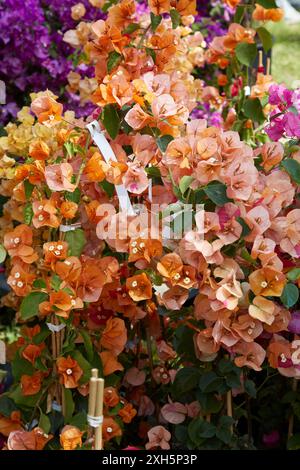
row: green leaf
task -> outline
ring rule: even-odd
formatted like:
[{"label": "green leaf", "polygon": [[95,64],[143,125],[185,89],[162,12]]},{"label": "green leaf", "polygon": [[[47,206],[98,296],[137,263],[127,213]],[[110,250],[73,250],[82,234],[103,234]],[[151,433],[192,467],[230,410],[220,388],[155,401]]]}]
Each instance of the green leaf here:
[{"label": "green leaf", "polygon": [[0,414],[6,416],[6,417],[10,417],[11,413],[17,409],[17,408],[13,401],[6,395],[2,394],[0,397]]},{"label": "green leaf", "polygon": [[185,443],[187,438],[187,427],[183,425],[179,424],[174,427],[175,433],[175,438],[181,443]]},{"label": "green leaf", "polygon": [[24,223],[28,225],[30,225],[32,220],[33,214],[32,204],[30,203],[29,203],[24,206],[23,213]]},{"label": "green leaf", "polygon": [[113,51],[109,53],[109,54],[107,62],[107,69],[108,73],[111,73],[114,68],[120,63],[122,56],[122,55],[115,51]]},{"label": "green leaf", "polygon": [[299,450],[300,448],[300,433],[296,433],[298,434],[295,434],[288,440],[287,445],[287,449],[290,450]]},{"label": "green leaf", "polygon": [[111,138],[114,139],[116,138],[119,132],[120,126],[120,119],[117,111],[114,105],[110,104],[107,104],[103,109],[103,111],[101,117],[104,126]]},{"label": "green leaf", "polygon": [[179,396],[192,390],[197,387],[201,373],[197,368],[190,367],[186,367],[179,370],[176,375],[175,378],[172,389],[175,395]]},{"label": "green leaf", "polygon": [[244,384],[244,387],[246,392],[250,397],[255,398],[256,398],[257,393],[256,388],[254,381],[250,380],[246,380]]},{"label": "green leaf", "polygon": [[27,180],[25,180],[24,183],[24,187],[26,199],[29,200],[32,194],[34,187],[34,185]]},{"label": "green leaf", "polygon": [[272,48],[273,44],[273,38],[271,34],[267,29],[263,27],[260,27],[256,29],[260,39],[263,46],[264,51],[267,52]]},{"label": "green leaf", "polygon": [[293,306],[297,303],[299,296],[299,290],[297,286],[291,283],[289,283],[285,285],[283,292],[280,298],[281,301],[285,307],[289,308]]},{"label": "green leaf", "polygon": [[51,427],[51,423],[49,417],[45,414],[41,412],[40,411],[40,416],[38,426],[45,432],[43,433],[49,434]]},{"label": "green leaf", "polygon": [[281,165],[287,172],[291,177],[294,182],[300,185],[300,163],[297,161],[293,159],[284,159],[286,160],[282,161]]},{"label": "green leaf", "polygon": [[175,9],[171,9],[170,12],[170,14],[172,22],[172,28],[175,29],[180,25],[181,21],[181,17],[179,12]]},{"label": "green leaf", "polygon": [[45,364],[45,362],[41,359],[43,358],[39,357],[35,360],[35,365],[36,369],[37,369],[43,372],[48,372],[49,370],[49,369]]},{"label": "green leaf", "polygon": [[53,290],[58,291],[62,282],[62,280],[57,274],[53,274],[51,278],[50,284],[52,289],[55,289]]},{"label": "green leaf", "polygon": [[220,387],[222,386],[224,381],[222,377],[218,377],[215,372],[210,371],[202,375],[199,382],[199,386],[202,392],[206,392],[207,393],[215,391],[219,391]]},{"label": "green leaf", "polygon": [[252,120],[253,122],[257,122],[259,123],[264,122],[265,118],[264,114],[263,113],[262,106],[260,101],[259,98],[249,98],[245,101],[243,110],[245,115],[245,116]]},{"label": "green leaf", "polygon": [[188,434],[191,440],[197,445],[201,442],[202,438],[206,439],[215,436],[216,432],[216,428],[213,424],[203,420],[202,418],[195,418],[189,423],[188,428]]},{"label": "green leaf", "polygon": [[3,245],[1,243],[0,245],[0,264],[4,262],[6,258],[7,254],[7,253]]},{"label": "green leaf", "polygon": [[238,5],[236,9],[236,10],[233,21],[235,23],[239,23],[241,24],[242,19],[244,15],[245,10],[244,6]]},{"label": "green leaf", "polygon": [[242,238],[248,235],[251,231],[250,227],[247,224],[241,217],[237,217],[236,219],[238,222],[242,227],[242,232],[240,237]]},{"label": "green leaf", "polygon": [[35,370],[32,364],[21,356],[19,349],[16,353],[14,358],[12,362],[12,374],[16,382],[18,382],[23,374],[31,376],[34,372]]},{"label": "green leaf", "polygon": [[226,444],[229,444],[232,438],[231,427],[232,426],[234,421],[232,417],[226,416],[222,416],[219,421],[218,426],[216,432],[216,437]]},{"label": "green leaf", "polygon": [[253,44],[243,43],[243,42],[238,44],[235,50],[235,53],[237,58],[240,63],[244,65],[249,67],[253,64],[257,54],[257,45]]},{"label": "green leaf", "polygon": [[41,391],[38,393],[34,395],[28,396],[24,396],[22,392],[21,387],[19,384],[14,390],[9,393],[10,398],[14,401],[16,405],[20,406],[24,406],[30,408],[34,407],[40,397],[42,392]]},{"label": "green leaf", "polygon": [[79,350],[75,350],[70,353],[70,354],[78,363],[80,367],[83,371],[83,374],[80,379],[79,382],[81,384],[87,383],[91,375],[91,366],[89,362],[85,359]]},{"label": "green leaf", "polygon": [[148,55],[152,58],[154,63],[155,63],[156,59],[156,54],[154,49],[147,47],[145,48],[147,55]]},{"label": "green leaf", "polygon": [[123,34],[130,34],[138,30],[139,28],[140,30],[140,25],[137,23],[133,23],[129,24],[123,31]]},{"label": "green leaf", "polygon": [[87,358],[89,362],[92,362],[94,356],[93,345],[91,339],[91,338],[88,332],[84,330],[80,330],[80,333],[83,339],[85,348],[87,354]]},{"label": "green leaf", "polygon": [[[195,350],[193,342],[193,337],[194,333],[191,328],[182,325],[176,328],[174,337],[173,342],[174,348],[178,354],[182,355],[185,359],[190,360],[193,362],[196,360],[195,355]],[[197,383],[200,376],[199,373],[196,377]],[[176,377],[175,380],[176,383]]]},{"label": "green leaf", "polygon": [[75,230],[67,232],[65,235],[65,240],[68,244],[69,249],[68,252],[69,256],[75,256],[79,257],[81,254],[85,245],[86,241],[84,231],[81,229],[75,229]]},{"label": "green leaf", "polygon": [[292,403],[297,401],[298,397],[298,395],[297,391],[289,390],[281,399],[282,403],[286,404],[289,403],[291,404]]},{"label": "green leaf", "polygon": [[81,193],[79,189],[80,188],[76,188],[73,192],[65,192],[65,199],[71,202],[73,202],[77,204],[80,202]]},{"label": "green leaf", "polygon": [[226,383],[229,388],[239,388],[241,385],[240,374],[230,373],[225,378]]},{"label": "green leaf", "polygon": [[204,188],[204,190],[209,199],[217,205],[222,207],[225,203],[230,202],[230,200],[227,196],[226,191],[226,185],[218,181],[214,181]]},{"label": "green leaf", "polygon": [[75,409],[75,406],[71,389],[63,388],[64,399],[65,405],[65,412],[64,421],[65,423],[69,423],[71,419]]},{"label": "green leaf", "polygon": [[145,168],[146,174],[153,178],[155,177],[157,178],[161,178],[161,176],[160,169],[157,167],[153,166]]},{"label": "green leaf", "polygon": [[33,337],[32,342],[37,345],[45,341],[45,340],[51,333],[51,332],[48,327],[45,324],[41,326],[41,330],[38,334]]},{"label": "green leaf", "polygon": [[241,254],[242,258],[246,260],[247,262],[251,264],[255,264],[256,262],[251,256],[247,250],[246,248],[243,248],[241,252]]},{"label": "green leaf", "polygon": [[73,142],[66,142],[63,146],[67,153],[71,158],[74,156],[74,146]]},{"label": "green leaf", "polygon": [[69,423],[71,425],[75,426],[81,430],[82,431],[84,431],[86,429],[87,425],[87,414],[83,411],[80,412],[73,416]]},{"label": "green leaf", "polygon": [[300,276],[300,268],[294,268],[290,270],[287,274],[287,278],[291,281],[296,281]]},{"label": "green leaf", "polygon": [[150,16],[151,20],[151,28],[154,33],[155,31],[161,22],[162,20],[162,16],[160,15],[155,15],[155,14],[151,12]]},{"label": "green leaf", "polygon": [[222,409],[223,405],[223,400],[218,400],[215,395],[211,394],[209,394],[198,391],[197,394],[197,398],[199,402],[204,413],[209,414],[213,413],[217,413]]},{"label": "green leaf", "polygon": [[36,279],[33,283],[33,287],[37,289],[46,289],[47,286],[45,281],[42,279]]},{"label": "green leaf", "polygon": [[107,0],[102,7],[102,11],[105,13],[107,13],[108,9],[113,5],[117,4],[119,0]]},{"label": "green leaf", "polygon": [[110,198],[112,198],[114,194],[115,190],[115,186],[111,183],[106,180],[103,180],[103,181],[99,183],[99,185],[105,192],[108,196]]},{"label": "green leaf", "polygon": [[49,295],[43,292],[32,292],[24,298],[21,304],[20,309],[21,319],[23,320],[27,320],[39,314],[39,304],[47,300]]},{"label": "green leaf", "polygon": [[277,5],[275,0],[256,0],[256,4],[257,3],[267,9],[277,8]]},{"label": "green leaf", "polygon": [[183,176],[180,181],[179,184],[179,188],[182,194],[184,195],[187,190],[190,186],[190,185],[194,179],[192,176]]},{"label": "green leaf", "polygon": [[160,137],[158,137],[156,141],[158,146],[162,153],[166,153],[165,152],[169,144],[172,140],[174,140],[173,136],[167,134]]}]

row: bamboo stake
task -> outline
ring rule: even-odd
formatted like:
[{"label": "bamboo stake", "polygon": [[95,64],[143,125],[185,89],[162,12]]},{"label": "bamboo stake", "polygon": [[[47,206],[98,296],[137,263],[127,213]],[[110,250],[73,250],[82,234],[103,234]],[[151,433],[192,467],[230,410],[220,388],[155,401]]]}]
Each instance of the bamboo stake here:
[{"label": "bamboo stake", "polygon": [[[288,439],[290,439],[291,438],[293,434],[294,422],[294,413],[292,413],[289,418],[288,433]],[[292,387],[292,391],[296,392],[297,388],[297,379],[293,378]]]},{"label": "bamboo stake", "polygon": [[258,67],[261,68],[263,67],[263,52],[261,49],[259,52],[259,62]]},{"label": "bamboo stake", "polygon": [[88,413],[88,419],[90,426],[90,430],[89,435],[91,438],[94,433],[94,450],[103,450],[102,433],[102,422],[97,423],[103,419],[103,406],[104,384],[104,379],[98,377],[98,369],[91,369],[91,376],[89,384],[89,390]]},{"label": "bamboo stake", "polygon": [[[57,345],[56,340],[55,333],[53,330],[51,334],[52,348],[52,356],[55,361],[57,357]],[[55,315],[53,315],[51,321],[54,325],[55,323]]]},{"label": "bamboo stake", "polygon": [[[98,375],[98,370],[96,369],[92,369],[91,374],[92,372],[92,377],[90,378],[89,385],[89,389],[88,410],[88,416],[90,417],[94,417],[95,416],[96,396],[97,388],[97,384],[96,380]],[[94,429],[90,424],[88,434],[88,438],[92,440],[93,438],[94,433]],[[88,419],[89,422],[89,417]]]},{"label": "bamboo stake", "polygon": [[[227,416],[228,416],[232,418],[233,417],[232,406],[232,393],[230,389],[227,393],[226,397],[227,407]],[[233,426],[231,424],[230,428],[232,434],[233,432]]]},{"label": "bamboo stake", "polygon": [[96,401],[97,387],[97,379],[94,377],[93,376],[90,380],[89,385],[89,394],[88,411],[88,415],[93,417],[94,416],[95,416]]},{"label": "bamboo stake", "polygon": [[[95,412],[97,417],[99,417],[103,415],[103,405],[104,383],[104,379],[100,378],[95,380],[97,380],[97,387],[96,404],[96,408]],[[102,435],[102,423],[96,428],[95,435],[95,450],[102,450],[103,448]]]},{"label": "bamboo stake", "polygon": [[271,59],[269,58],[267,58],[266,74],[266,75],[270,75],[271,71]]}]

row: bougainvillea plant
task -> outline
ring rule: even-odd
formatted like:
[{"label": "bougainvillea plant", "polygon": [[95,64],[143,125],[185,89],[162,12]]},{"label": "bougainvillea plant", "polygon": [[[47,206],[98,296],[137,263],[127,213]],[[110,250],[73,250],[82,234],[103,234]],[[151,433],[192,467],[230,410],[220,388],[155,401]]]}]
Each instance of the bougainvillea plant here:
[{"label": "bougainvillea plant", "polygon": [[[9,0],[0,2],[0,47],[0,78],[6,85],[6,99],[0,110],[0,123],[3,125],[8,123],[10,119],[15,118],[21,107],[29,104],[29,93],[48,88],[59,95],[61,101],[67,105],[69,110],[74,110],[77,117],[86,116],[94,109],[93,104],[87,99],[87,95],[91,92],[95,84],[93,77],[92,68],[88,66],[85,55],[80,53],[77,43],[73,43],[74,49],[64,40],[64,34],[78,24],[82,35],[86,34],[85,25],[92,21],[106,17],[107,10],[114,2],[102,0],[67,0],[63,2],[59,0],[38,0],[14,1]],[[213,36],[220,35],[224,32],[224,26],[228,23],[232,10],[220,0],[213,2],[197,2],[197,12],[194,28],[203,31],[207,42],[211,41]],[[140,0],[136,8],[136,14],[139,21],[147,15],[151,14],[146,0]]]},{"label": "bougainvillea plant", "polygon": [[[202,34],[192,28],[197,1],[149,0],[149,14],[140,18],[133,0],[112,1],[106,19],[91,23],[83,37],[80,27],[65,34],[69,42],[77,41],[95,68],[96,87],[91,98],[97,109],[87,120],[75,118],[73,111],[65,111],[57,96],[49,90],[33,94],[31,105],[18,112],[18,123],[6,125],[6,135],[0,139],[2,183],[2,194],[7,198],[0,221],[3,240],[0,259],[6,260],[7,282],[11,290],[2,300],[2,304],[16,309],[21,332],[12,362],[13,386],[0,397],[0,432],[7,437],[7,449],[90,449],[93,445],[87,422],[87,401],[91,368],[97,368],[105,379],[103,437],[106,450],[131,446],[149,449],[190,448],[252,448],[261,442],[270,447],[294,433],[289,404],[298,412],[299,342],[298,284],[300,276],[299,201],[300,166],[297,133],[284,129],[284,142],[272,141],[266,133],[280,117],[290,129],[290,112],[298,118],[297,93],[290,95],[287,90],[273,85],[272,78],[261,68],[252,87],[247,75],[257,55],[257,38],[267,36],[252,19],[248,6],[236,11],[248,24],[232,23],[225,34],[213,40],[205,53]],[[199,64],[200,46],[205,60],[227,70],[222,88],[207,87],[192,73]],[[204,101],[222,107],[223,119],[217,126],[193,117],[193,110]],[[261,0],[256,10],[268,6],[274,8],[273,1]],[[290,440],[290,447],[297,446],[297,433]],[[287,429],[280,435],[278,426]]]},{"label": "bougainvillea plant", "polygon": [[68,104],[69,109],[75,109],[78,116],[87,115],[93,108],[92,104],[80,99],[68,83],[68,76],[74,79],[74,73],[82,92],[91,85],[89,78],[92,71],[83,62],[79,64],[78,56],[68,44],[63,41],[63,36],[65,32],[83,20],[95,20],[105,16],[100,7],[105,2],[84,0],[80,2],[76,0],[30,0],[22,1],[2,0],[0,5],[0,78],[6,85],[6,101],[0,109],[0,124],[6,124],[10,119],[15,118],[21,106],[29,103],[29,92],[49,88],[54,92],[59,93],[62,100]]}]

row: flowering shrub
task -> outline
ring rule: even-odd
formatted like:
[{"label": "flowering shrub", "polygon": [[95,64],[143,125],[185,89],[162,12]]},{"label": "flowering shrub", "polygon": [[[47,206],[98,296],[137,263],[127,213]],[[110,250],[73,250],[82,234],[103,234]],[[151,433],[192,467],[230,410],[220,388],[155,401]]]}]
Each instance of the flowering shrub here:
[{"label": "flowering shrub", "polygon": [[[0,140],[2,181],[2,194],[8,198],[0,220],[3,235],[2,260],[7,256],[9,294],[2,298],[2,304],[16,309],[21,331],[12,365],[14,384],[0,399],[0,432],[7,437],[7,449],[86,449],[94,446],[87,426],[87,399],[92,368],[98,368],[105,379],[103,437],[106,449],[134,446],[149,449],[190,448],[250,448],[262,441],[268,447],[280,440],[275,426],[287,426],[285,404],[299,405],[295,379],[299,378],[299,260],[300,253],[298,187],[300,181],[298,140],[274,141],[268,139],[263,129],[292,111],[298,119],[297,96],[272,85],[272,77],[261,69],[250,89],[246,69],[253,64],[257,53],[256,38],[263,35],[261,26],[232,23],[225,35],[213,39],[205,53],[202,32],[192,30],[197,1],[149,0],[150,14],[143,15],[133,0],[123,0],[110,6],[107,18],[67,31],[64,39],[82,49],[95,69],[96,85],[90,97],[98,109],[85,120],[65,111],[57,96],[48,90],[31,94],[32,104],[18,112],[18,123],[8,124]],[[192,72],[205,61],[228,72],[219,88],[207,87]],[[216,126],[193,115],[200,101],[222,110],[222,121]],[[261,425],[254,443],[251,433],[251,407]],[[248,430],[243,430],[243,416],[248,417]],[[288,377],[293,378],[293,391],[289,390]],[[289,444],[298,447],[297,434]],[[298,137],[285,129],[285,137]],[[265,406],[267,390],[271,405]],[[239,2],[227,2],[232,9]],[[288,435],[294,430],[290,420]]]},{"label": "flowering shrub", "polygon": [[[64,33],[78,25],[83,35],[85,22],[105,17],[106,11],[110,4],[104,0],[84,0],[80,3],[76,0],[70,0],[62,2],[58,0],[32,0],[14,2],[10,1],[0,3],[1,18],[0,23],[1,30],[0,37],[1,52],[0,79],[6,84],[7,104],[0,109],[0,123],[5,124],[13,117],[15,118],[21,106],[29,104],[28,99],[30,92],[48,88],[59,94],[61,99],[68,105],[68,109],[75,110],[77,117],[86,116],[93,110],[93,106],[87,99],[87,94],[93,89],[92,69],[87,66],[84,55],[78,54],[78,50],[74,50],[64,39]],[[194,28],[204,32],[206,41],[210,42],[213,36],[224,33],[224,25],[229,21],[232,10],[226,5],[225,18],[223,14],[224,6],[221,0],[217,0],[210,5],[210,2],[197,2],[197,13]],[[137,5],[136,13],[138,18],[142,18],[149,14],[149,9],[146,1],[142,0]],[[75,49],[79,45],[74,43]]]},{"label": "flowering shrub", "polygon": [[[99,7],[104,2],[91,2],[84,0],[80,3],[75,0],[67,0],[63,2],[59,0],[9,0],[0,2],[0,79],[5,82],[7,96],[6,105],[0,108],[0,122],[5,123],[12,117],[16,117],[20,105],[28,104],[24,99],[32,91],[49,88],[60,94],[64,93],[64,100],[78,112],[79,98],[70,90],[64,90],[67,83],[67,76],[71,72],[79,74],[79,78],[84,76],[88,77],[90,71],[84,63],[76,65],[71,59],[72,50],[63,40],[63,33],[76,25],[82,16],[85,20],[95,20],[104,16]],[[85,115],[92,109],[90,104],[86,104],[82,111]],[[77,4],[81,5],[81,9],[73,9]]]}]

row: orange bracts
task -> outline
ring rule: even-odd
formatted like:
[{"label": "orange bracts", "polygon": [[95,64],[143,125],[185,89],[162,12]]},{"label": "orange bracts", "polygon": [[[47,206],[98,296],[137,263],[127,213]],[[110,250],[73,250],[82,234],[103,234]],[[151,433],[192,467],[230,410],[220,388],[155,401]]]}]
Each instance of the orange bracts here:
[{"label": "orange bracts", "polygon": [[83,374],[82,370],[75,359],[73,359],[70,355],[66,358],[62,357],[58,358],[56,362],[57,368],[58,373],[60,377],[60,382],[67,388],[74,388],[78,387],[78,382]]}]

